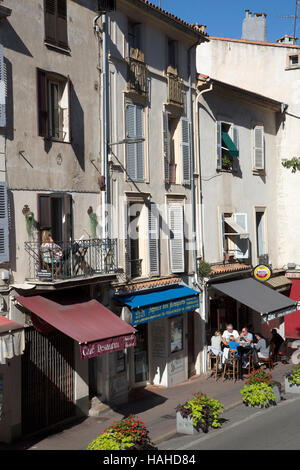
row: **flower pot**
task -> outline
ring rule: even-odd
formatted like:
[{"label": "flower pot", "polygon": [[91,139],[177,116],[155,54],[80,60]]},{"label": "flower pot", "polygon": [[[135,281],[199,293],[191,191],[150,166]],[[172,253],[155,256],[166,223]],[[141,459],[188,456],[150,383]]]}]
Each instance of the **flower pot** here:
[{"label": "flower pot", "polygon": [[193,435],[198,434],[198,432],[195,428],[194,429],[192,416],[188,416],[187,418],[183,418],[180,412],[176,412],[176,422],[177,432],[179,433]]},{"label": "flower pot", "polygon": [[285,392],[288,393],[300,393],[300,385],[292,384],[288,381],[288,378],[285,378]]}]

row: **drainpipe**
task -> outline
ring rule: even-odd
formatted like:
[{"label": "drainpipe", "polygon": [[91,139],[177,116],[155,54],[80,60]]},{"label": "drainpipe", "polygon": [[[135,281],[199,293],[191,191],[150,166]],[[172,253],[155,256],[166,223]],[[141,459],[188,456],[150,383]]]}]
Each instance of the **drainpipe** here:
[{"label": "drainpipe", "polygon": [[107,115],[107,41],[107,15],[104,11],[102,14],[95,17],[93,22],[94,30],[98,38],[99,56],[99,61],[98,65],[99,73],[101,73],[100,57],[101,55],[101,47],[100,28],[97,23],[99,18],[102,16],[102,64],[101,85],[102,109],[100,103],[100,107],[102,114],[100,110],[101,130],[101,175],[104,176],[105,182],[105,188],[101,193],[101,200],[102,236],[103,240],[106,240],[108,236],[108,219],[106,215],[107,214],[108,194],[109,189],[108,172],[108,157],[107,126],[108,122]]},{"label": "drainpipe", "polygon": [[[198,105],[200,97],[206,92],[212,91],[213,86],[211,82],[209,88],[202,90],[197,94],[195,102],[196,128],[196,137],[198,150],[197,154],[199,157],[199,182],[200,204],[200,220],[201,242],[201,254],[203,260],[204,258],[204,232],[203,195],[202,188],[201,169],[200,146],[200,140],[199,117],[199,112]],[[202,320],[206,323],[207,319],[207,300],[208,294],[207,285],[205,279],[203,279],[202,284],[202,311],[201,316]],[[202,328],[202,339],[203,349],[201,369],[205,374],[207,365],[206,363],[207,351],[205,336],[205,328]],[[206,81],[208,84],[210,81],[210,77]]]}]

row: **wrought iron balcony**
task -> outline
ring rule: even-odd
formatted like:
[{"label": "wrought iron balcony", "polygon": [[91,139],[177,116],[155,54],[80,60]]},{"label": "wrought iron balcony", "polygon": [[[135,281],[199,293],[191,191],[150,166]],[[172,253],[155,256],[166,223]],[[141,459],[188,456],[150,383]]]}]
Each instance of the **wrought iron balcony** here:
[{"label": "wrought iron balcony", "polygon": [[167,74],[168,78],[168,100],[170,104],[175,104],[181,106],[183,106],[183,82],[181,78],[177,75],[176,75],[169,73]]},{"label": "wrought iron balcony", "polygon": [[32,281],[42,281],[55,282],[68,279],[91,276],[99,274],[112,274],[118,272],[117,251],[117,240],[88,239],[68,242],[40,244],[39,242],[25,242],[25,250],[28,254],[28,275],[25,280]]},{"label": "wrought iron balcony", "polygon": [[134,91],[139,94],[147,95],[147,67],[144,63],[132,58],[129,58],[128,69],[128,86],[130,91]]}]

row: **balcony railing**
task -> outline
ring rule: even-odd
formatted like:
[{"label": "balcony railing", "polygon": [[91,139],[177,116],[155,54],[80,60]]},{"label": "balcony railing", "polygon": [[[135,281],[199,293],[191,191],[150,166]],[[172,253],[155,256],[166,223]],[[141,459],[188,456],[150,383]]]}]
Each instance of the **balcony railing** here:
[{"label": "balcony railing", "polygon": [[183,106],[183,83],[182,79],[178,76],[170,73],[168,73],[168,99],[169,103],[178,105]]},{"label": "balcony railing", "polygon": [[128,69],[128,85],[130,90],[135,92],[139,94],[146,95],[147,93],[147,68],[144,63],[132,58],[129,58]]},{"label": "balcony railing", "polygon": [[118,272],[117,247],[117,240],[113,240],[87,239],[68,242],[40,244],[39,242],[25,242],[25,250],[28,254],[28,276],[25,278],[29,281],[42,281],[55,282],[68,279],[91,276],[99,274],[109,274]]}]

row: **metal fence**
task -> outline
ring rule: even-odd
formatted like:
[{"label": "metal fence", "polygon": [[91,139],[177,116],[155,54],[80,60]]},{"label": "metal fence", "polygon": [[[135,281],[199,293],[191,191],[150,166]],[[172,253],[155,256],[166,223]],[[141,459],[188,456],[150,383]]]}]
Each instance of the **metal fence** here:
[{"label": "metal fence", "polygon": [[90,276],[98,274],[104,274],[115,273],[118,271],[117,248],[117,240],[109,239],[104,240],[98,239],[89,239],[66,242],[52,243],[42,244],[38,242],[25,242],[25,250],[28,254],[28,271],[27,280],[47,280],[51,282],[67,279]]}]

